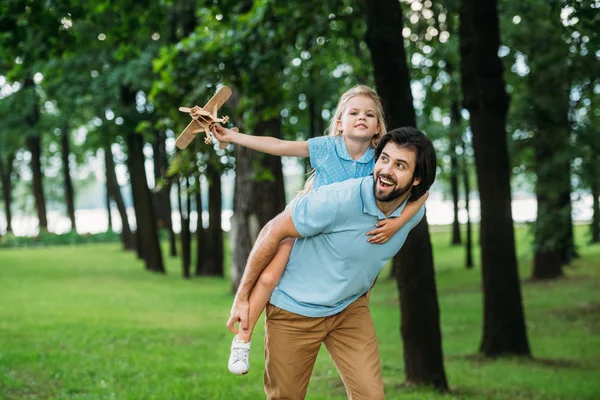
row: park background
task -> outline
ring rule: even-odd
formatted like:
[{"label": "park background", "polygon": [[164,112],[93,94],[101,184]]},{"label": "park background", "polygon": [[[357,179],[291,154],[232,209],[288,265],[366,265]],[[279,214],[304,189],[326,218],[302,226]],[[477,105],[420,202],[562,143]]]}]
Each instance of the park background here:
[{"label": "park background", "polygon": [[[438,175],[427,204],[427,218],[414,229],[401,252],[387,265],[373,291],[371,307],[377,329],[387,399],[596,399],[600,397],[600,102],[600,0],[434,0],[212,1],[151,0],[142,4],[128,0],[52,1],[4,0],[0,6],[0,399],[251,399],[263,397],[262,323],[254,336],[250,374],[240,378],[226,372],[231,336],[224,324],[257,229],[278,213],[301,187],[309,169],[306,161],[262,155],[233,145],[222,151],[198,138],[184,151],[175,150],[174,140],[190,119],[178,106],[203,106],[222,84],[233,88],[233,95],[219,112],[244,132],[300,141],[323,134],[341,93],[356,84],[368,84],[380,92],[389,129],[407,125],[418,126],[433,140],[438,156]],[[317,361],[307,396],[311,399],[346,399],[343,384],[325,351]]]}]

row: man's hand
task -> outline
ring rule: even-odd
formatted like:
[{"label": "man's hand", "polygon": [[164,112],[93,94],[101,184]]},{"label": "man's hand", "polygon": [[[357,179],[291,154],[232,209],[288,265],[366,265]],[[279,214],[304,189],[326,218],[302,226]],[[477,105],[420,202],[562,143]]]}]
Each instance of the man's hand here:
[{"label": "man's hand", "polygon": [[249,327],[248,325],[249,305],[248,300],[243,301],[236,297],[231,310],[230,317],[227,323],[227,328],[235,334],[238,334],[238,329],[234,326],[238,322],[240,323],[240,327],[243,331],[247,331]]}]

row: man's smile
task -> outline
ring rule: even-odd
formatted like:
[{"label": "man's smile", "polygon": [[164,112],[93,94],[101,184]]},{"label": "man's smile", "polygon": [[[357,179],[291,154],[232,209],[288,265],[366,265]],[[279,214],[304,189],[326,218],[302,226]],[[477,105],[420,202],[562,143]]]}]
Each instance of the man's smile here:
[{"label": "man's smile", "polygon": [[385,176],[384,176],[380,174],[377,179],[380,186],[384,188],[387,188],[391,186],[396,186],[397,182],[394,181],[391,177]]}]

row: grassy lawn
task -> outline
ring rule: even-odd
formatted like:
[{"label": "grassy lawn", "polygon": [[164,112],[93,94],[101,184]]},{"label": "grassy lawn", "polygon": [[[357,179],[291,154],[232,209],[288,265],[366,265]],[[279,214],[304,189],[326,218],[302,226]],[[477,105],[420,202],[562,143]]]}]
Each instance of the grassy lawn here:
[{"label": "grassy lawn", "polygon": [[[231,337],[225,326],[232,300],[229,279],[181,279],[178,259],[168,259],[168,276],[159,276],[146,272],[132,253],[122,252],[116,243],[32,249],[0,250],[0,399],[264,399],[262,386],[264,329],[261,323],[254,336],[251,373],[240,378],[229,374],[226,367]],[[482,302],[480,269],[468,270],[463,268],[464,251],[449,245],[449,230],[432,227],[443,334],[446,372],[453,392],[443,396],[429,391],[403,387],[403,367],[396,282],[380,277],[372,297],[372,310],[377,326],[387,399],[600,399],[600,246],[585,246],[584,227],[576,229],[581,258],[566,269],[566,278],[555,282],[530,284],[530,239],[525,228],[518,230],[518,252],[529,339],[534,358],[529,360],[513,359],[486,360],[477,355],[482,329]],[[308,399],[346,399],[343,386],[326,352],[321,351],[309,388]]]}]

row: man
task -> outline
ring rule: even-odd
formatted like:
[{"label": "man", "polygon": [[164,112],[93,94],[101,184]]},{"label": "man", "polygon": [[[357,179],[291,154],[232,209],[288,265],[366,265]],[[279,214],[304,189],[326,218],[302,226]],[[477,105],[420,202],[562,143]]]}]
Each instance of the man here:
[{"label": "man", "polygon": [[385,263],[400,250],[409,232],[423,218],[423,208],[386,243],[377,245],[368,243],[366,234],[380,219],[398,217],[408,199],[416,200],[427,191],[435,179],[436,165],[435,151],[431,142],[423,133],[413,128],[404,127],[391,131],[382,138],[375,152],[376,162],[373,176],[345,181],[316,189],[301,197],[263,228],[249,257],[231,313],[229,327],[239,320],[242,330],[247,326],[249,294],[260,274],[275,253],[280,241],[288,237],[297,238],[285,271],[267,306],[265,348],[266,364],[264,382],[267,399],[301,399],[305,397],[309,380],[321,343],[324,343],[344,382],[349,399],[384,399],[384,394],[377,341],[366,295]]}]

